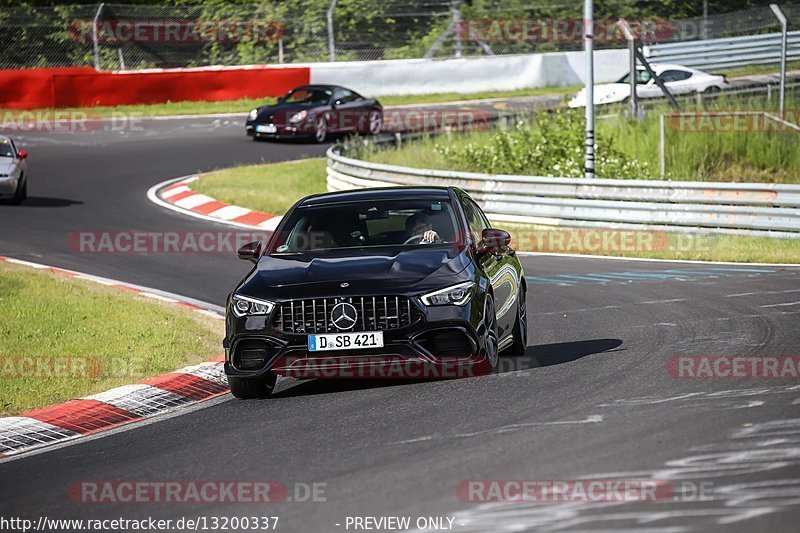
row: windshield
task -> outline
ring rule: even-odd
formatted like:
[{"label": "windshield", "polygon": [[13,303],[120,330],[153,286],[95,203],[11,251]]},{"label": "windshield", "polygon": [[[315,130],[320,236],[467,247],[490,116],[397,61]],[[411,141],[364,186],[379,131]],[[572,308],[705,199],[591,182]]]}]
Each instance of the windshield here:
[{"label": "windshield", "polygon": [[350,203],[297,208],[290,216],[282,230],[273,240],[271,254],[276,255],[325,252],[348,249],[398,247],[411,249],[429,246],[450,246],[461,241],[454,210],[448,200],[423,200],[405,199]]},{"label": "windshield", "polygon": [[296,89],[286,94],[283,99],[285,103],[325,104],[328,102],[332,94],[330,90],[312,89]]},{"label": "windshield", "polygon": [[[636,84],[645,84],[647,83],[652,79],[648,71],[644,69],[636,69]],[[617,83],[629,83],[630,77],[630,73],[626,73]]]},{"label": "windshield", "polygon": [[13,149],[8,139],[0,139],[0,157],[4,157],[13,158],[14,154]]}]

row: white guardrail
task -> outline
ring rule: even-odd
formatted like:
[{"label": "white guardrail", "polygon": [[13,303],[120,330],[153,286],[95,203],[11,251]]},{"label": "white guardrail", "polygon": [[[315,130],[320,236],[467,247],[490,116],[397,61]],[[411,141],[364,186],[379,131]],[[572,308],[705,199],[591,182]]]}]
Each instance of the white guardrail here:
[{"label": "white guardrail", "polygon": [[[645,54],[650,61],[661,63],[676,63],[686,66],[701,69],[713,69],[750,66],[760,64],[779,64],[781,59],[781,33],[770,33],[738,37],[732,37],[659,44],[645,47]],[[787,36],[787,61],[792,62],[800,59],[800,31],[790,31]]]},{"label": "white guardrail", "polygon": [[633,229],[651,229],[693,232],[742,234],[786,238],[800,238],[800,185],[747,183],[688,182],[647,180],[597,179],[502,175],[421,169],[373,163],[342,156],[343,146],[337,145],[328,149],[327,186],[329,191],[388,186],[457,186],[468,192],[493,220],[558,226]]}]

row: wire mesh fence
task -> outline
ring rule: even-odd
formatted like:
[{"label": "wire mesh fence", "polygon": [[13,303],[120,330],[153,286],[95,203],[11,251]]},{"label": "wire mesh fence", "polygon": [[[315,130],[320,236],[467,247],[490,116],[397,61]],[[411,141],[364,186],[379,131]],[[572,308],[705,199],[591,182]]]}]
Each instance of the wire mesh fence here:
[{"label": "wire mesh fence", "polygon": [[[0,13],[0,69],[43,67],[90,66],[107,70],[363,60],[515,54],[580,50],[583,46],[583,25],[580,2],[542,4],[510,0],[316,0],[287,0],[279,2],[148,5],[107,4],[10,7]],[[628,20],[643,44],[650,44],[762,33],[778,30],[778,22],[768,7],[709,16],[671,20],[656,18]],[[611,16],[594,21],[595,48],[623,48],[626,42],[617,27],[617,19]],[[790,21],[800,21],[800,5],[782,6]]]}]

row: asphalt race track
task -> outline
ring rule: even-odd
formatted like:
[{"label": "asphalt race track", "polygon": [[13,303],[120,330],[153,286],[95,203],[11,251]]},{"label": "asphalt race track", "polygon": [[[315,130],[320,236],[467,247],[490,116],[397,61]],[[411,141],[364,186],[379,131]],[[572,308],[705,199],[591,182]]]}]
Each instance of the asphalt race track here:
[{"label": "asphalt race track", "polygon": [[[129,426],[69,445],[0,463],[0,515],[34,518],[162,518],[278,515],[280,532],[344,531],[348,516],[454,517],[453,531],[635,530],[640,531],[796,531],[800,508],[800,383],[798,378],[677,378],[668,372],[668,361],[678,355],[800,356],[800,267],[729,266],[526,255],[523,261],[528,277],[530,344],[525,357],[501,360],[502,371],[487,377],[440,382],[283,381],[275,398],[264,401],[238,401],[225,396],[171,416]],[[324,148],[306,144],[254,143],[243,136],[240,118],[149,120],[140,131],[71,134],[29,133],[16,135],[30,155],[29,203],[21,206],[0,205],[0,253],[157,288],[221,305],[229,290],[248,268],[232,254],[86,254],[69,250],[68,234],[81,231],[150,230],[201,231],[226,227],[157,208],[146,199],[147,188],[165,179],[230,165],[322,155]],[[287,501],[264,506],[252,504],[78,504],[69,498],[69,486],[80,480],[276,480],[289,485],[323,483],[325,501]],[[464,502],[456,495],[461,480],[572,480],[589,477],[599,479],[653,479],[672,485],[677,498],[659,503],[568,503]],[[703,486],[704,498],[690,491]]]}]

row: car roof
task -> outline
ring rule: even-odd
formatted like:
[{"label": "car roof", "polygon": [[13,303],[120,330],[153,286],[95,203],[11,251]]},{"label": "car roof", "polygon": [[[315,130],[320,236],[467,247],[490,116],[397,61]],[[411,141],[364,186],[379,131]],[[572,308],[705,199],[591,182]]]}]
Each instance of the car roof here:
[{"label": "car roof", "polygon": [[449,199],[450,188],[431,186],[425,187],[409,186],[407,187],[390,187],[359,189],[325,193],[308,196],[299,202],[298,206],[312,206],[338,203],[377,200],[406,199]]},{"label": "car roof", "polygon": [[298,86],[292,89],[293,90],[303,89],[320,90],[329,90],[334,91],[338,89],[343,89],[350,90],[352,93],[353,91],[344,87],[336,85],[318,84],[309,84],[305,85]]},{"label": "car roof", "polygon": [[[690,72],[702,72],[690,67],[685,66],[676,64],[662,63],[651,63],[650,66],[655,72],[659,74],[667,70],[680,70]],[[644,70],[645,66],[637,65],[637,70]]]}]

